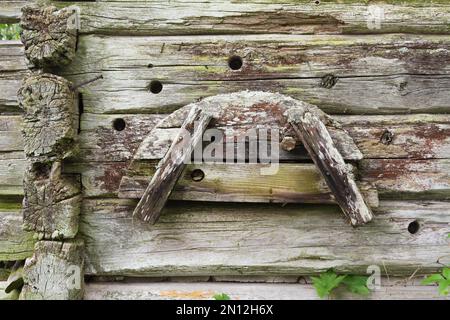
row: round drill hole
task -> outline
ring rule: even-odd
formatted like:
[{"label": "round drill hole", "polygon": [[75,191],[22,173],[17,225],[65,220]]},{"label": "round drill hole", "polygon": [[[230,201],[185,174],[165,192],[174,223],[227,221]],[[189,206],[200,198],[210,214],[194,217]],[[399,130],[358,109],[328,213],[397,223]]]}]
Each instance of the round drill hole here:
[{"label": "round drill hole", "polygon": [[414,234],[418,232],[420,227],[420,225],[418,221],[415,221],[411,222],[408,226],[408,232],[412,234]]},{"label": "round drill hole", "polygon": [[126,125],[126,123],[124,119],[120,118],[113,120],[113,128],[117,131],[121,131],[125,129]]},{"label": "round drill hole", "polygon": [[199,169],[196,169],[192,171],[191,176],[192,180],[198,182],[202,180],[203,180],[203,179],[205,175],[203,171]]},{"label": "round drill hole", "polygon": [[149,86],[149,89],[151,93],[157,94],[161,92],[163,88],[163,86],[161,82],[157,80],[152,80]]},{"label": "round drill hole", "polygon": [[242,67],[243,63],[242,58],[238,56],[233,56],[229,58],[228,63],[229,67],[233,70],[238,70]]}]

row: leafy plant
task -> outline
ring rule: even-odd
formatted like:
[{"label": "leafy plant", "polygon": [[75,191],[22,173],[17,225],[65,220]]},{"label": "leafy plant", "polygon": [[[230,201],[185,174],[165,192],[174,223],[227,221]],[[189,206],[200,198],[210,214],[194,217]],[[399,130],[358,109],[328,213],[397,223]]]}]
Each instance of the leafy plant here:
[{"label": "leafy plant", "polygon": [[322,298],[331,294],[333,290],[337,288],[342,284],[346,287],[346,289],[353,293],[363,295],[369,295],[369,290],[367,286],[367,281],[368,277],[363,276],[345,275],[337,275],[333,270],[329,270],[323,273],[318,277],[311,277],[314,286],[319,297]]},{"label": "leafy plant", "polygon": [[422,283],[424,285],[434,284],[438,284],[438,288],[440,295],[444,296],[449,294],[450,278],[450,267],[444,267],[441,274],[434,274],[430,275],[423,280]]},{"label": "leafy plant", "polygon": [[216,300],[230,300],[230,298],[227,294],[223,293],[219,294],[216,294],[212,297]]},{"label": "leafy plant", "polygon": [[20,38],[20,33],[21,29],[19,25],[17,24],[0,24],[0,40],[19,40]]}]

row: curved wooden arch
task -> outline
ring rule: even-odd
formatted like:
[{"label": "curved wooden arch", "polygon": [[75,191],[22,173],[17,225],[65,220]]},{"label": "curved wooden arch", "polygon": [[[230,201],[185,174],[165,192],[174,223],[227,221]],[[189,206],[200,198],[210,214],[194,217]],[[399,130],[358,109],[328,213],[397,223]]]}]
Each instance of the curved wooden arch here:
[{"label": "curved wooden arch", "polygon": [[[203,133],[206,128],[211,127],[226,131],[227,135],[238,136],[245,134],[250,128],[279,127],[279,135],[282,148],[288,153],[297,145],[303,145],[321,174],[331,192],[331,199],[338,203],[347,219],[354,227],[368,222],[372,219],[372,212],[355,181],[351,169],[343,160],[361,160],[362,155],[350,136],[341,127],[339,123],[315,106],[280,94],[261,92],[243,91],[237,93],[213,96],[198,102],[190,104],[176,111],[161,121],[142,143],[135,154],[129,169],[130,174],[144,162],[161,159],[154,174],[134,212],[134,216],[152,224],[157,221],[166,202],[186,166],[195,145],[202,141]],[[187,130],[192,137],[190,148],[182,147],[182,138],[180,134],[180,128]],[[119,192],[119,197],[136,197],[127,192],[127,177],[123,177]],[[294,195],[288,202],[297,200]]]}]

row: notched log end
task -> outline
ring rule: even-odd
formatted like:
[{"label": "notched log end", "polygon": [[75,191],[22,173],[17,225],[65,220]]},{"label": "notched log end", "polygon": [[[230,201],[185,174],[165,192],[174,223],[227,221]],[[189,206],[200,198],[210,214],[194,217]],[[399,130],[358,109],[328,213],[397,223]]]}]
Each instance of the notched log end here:
[{"label": "notched log end", "polygon": [[30,62],[39,67],[52,66],[60,66],[69,64],[73,59],[75,55],[77,39],[77,32],[76,25],[73,23],[74,17],[77,14],[74,10],[67,8],[59,10],[54,6],[40,7],[36,5],[29,5],[22,8],[21,28],[22,26],[21,40],[25,47],[25,53]]},{"label": "notched log end", "polygon": [[77,122],[78,114],[75,94],[71,87],[71,83],[63,78],[55,75],[47,74],[39,74],[35,73],[24,79],[21,87],[18,92],[18,99],[19,105],[24,111],[24,121],[22,130],[25,144],[24,149],[27,156],[31,161],[57,161],[72,156],[75,150],[75,141],[77,134]]},{"label": "notched log end", "polygon": [[61,164],[58,162],[45,164],[37,163],[31,164],[25,174],[24,179],[23,223],[24,229],[28,231],[35,231],[40,239],[66,239],[75,237],[78,231],[78,219],[81,208],[81,184],[78,177],[61,175]]},{"label": "notched log end", "polygon": [[24,286],[22,290],[20,298],[27,300],[73,300],[82,299],[84,288],[83,274],[84,264],[84,245],[83,241],[78,239],[63,242],[49,241],[40,241],[36,243],[34,253],[32,257],[26,260],[24,268]]}]

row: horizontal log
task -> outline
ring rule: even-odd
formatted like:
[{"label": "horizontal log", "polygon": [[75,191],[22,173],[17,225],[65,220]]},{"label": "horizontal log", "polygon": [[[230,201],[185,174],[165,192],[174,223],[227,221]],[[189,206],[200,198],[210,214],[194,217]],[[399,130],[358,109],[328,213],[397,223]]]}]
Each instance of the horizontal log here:
[{"label": "horizontal log", "polygon": [[[103,79],[92,84],[83,93],[85,111],[95,113],[145,113],[168,112],[206,96],[239,91],[244,89],[279,92],[316,105],[329,114],[359,114],[418,113],[422,112],[447,113],[450,102],[445,92],[450,84],[450,41],[443,36],[376,35],[366,36],[253,36],[182,37],[110,37],[88,36],[80,37],[79,48],[74,63],[61,71],[63,75],[75,83],[86,81],[99,74],[103,75]],[[233,56],[242,59],[242,67],[237,70],[230,69],[230,60]],[[151,93],[151,83],[156,80],[162,83],[162,92]]]},{"label": "horizontal log", "polygon": [[[437,160],[381,159],[367,159],[362,162],[359,171],[359,181],[372,183],[376,185],[380,198],[425,199],[450,199],[450,161],[445,159]],[[64,172],[82,174],[83,193],[84,197],[116,197],[122,178],[125,174],[128,164],[127,162],[94,163],[66,163]],[[296,173],[297,164],[281,163],[279,172],[289,173],[295,177],[301,178],[298,172]],[[240,171],[241,176],[257,178],[260,174],[259,168],[255,166],[247,166]],[[285,185],[293,178],[284,181],[275,175],[270,177],[280,189],[285,189]],[[249,192],[253,187],[252,183],[243,181],[239,190]],[[157,162],[148,164],[142,169],[150,174]],[[229,184],[230,180],[221,178],[216,184]],[[191,185],[195,187],[196,182],[190,181]],[[215,169],[207,172],[212,172],[218,170]]]},{"label": "horizontal log", "polygon": [[22,217],[20,209],[20,204],[9,203],[4,201],[4,199],[0,199],[0,261],[7,261],[22,260],[32,255],[34,246],[33,233],[31,232],[26,232],[22,230]]},{"label": "horizontal log", "polygon": [[[225,293],[233,300],[318,300],[319,298],[314,287],[310,284],[248,283],[204,282],[197,283],[183,282],[179,283],[165,282],[148,283],[144,282],[124,283],[110,282],[86,283],[84,299],[89,300],[172,300],[176,299],[214,300],[214,295]],[[424,300],[443,300],[448,298],[439,295],[435,286],[425,286],[417,284],[402,285],[402,282],[390,285],[387,278],[381,278],[382,288],[372,291],[368,297],[363,297],[338,289],[330,299],[343,299],[398,300],[413,300],[417,299]]]},{"label": "horizontal log", "polygon": [[28,3],[34,1],[32,0],[14,0],[16,1],[3,0],[0,4],[0,23],[16,23],[20,20],[21,12],[21,8],[27,4],[28,1]]},{"label": "horizontal log", "polygon": [[[340,209],[336,206],[288,205],[282,208],[275,205],[240,205],[238,212],[233,204],[200,204],[172,203],[167,207],[158,224],[152,226],[133,220],[132,213],[137,201],[113,199],[84,200],[80,231],[86,242],[87,262],[87,274],[94,275],[155,276],[176,276],[263,275],[267,276],[312,274],[332,268],[343,273],[365,273],[368,265],[378,265],[390,275],[410,275],[418,269],[417,274],[422,274],[438,270],[443,266],[435,261],[445,264],[450,254],[447,236],[449,229],[450,206],[448,202],[410,202],[407,217],[403,202],[383,202],[375,212],[376,216],[371,223],[356,229],[348,229],[341,217]],[[412,234],[407,230],[410,223],[417,220],[420,226],[417,233]]]},{"label": "horizontal log", "polygon": [[[441,115],[420,114],[416,115],[351,116],[349,115],[341,116],[336,115],[332,117],[339,121],[355,142],[365,158],[397,158],[430,159],[450,158],[450,115]],[[79,137],[81,152],[79,156],[79,162],[110,162],[130,160],[137,148],[158,122],[163,119],[166,115],[126,114],[104,115],[87,113],[83,113],[81,120],[81,131]],[[0,132],[4,138],[0,140],[0,157],[6,153],[23,150],[23,141],[21,131],[21,116],[0,116]],[[300,146],[292,151],[286,152],[280,149],[280,161],[295,161],[309,158],[303,148]],[[167,135],[167,141],[161,138],[160,152],[153,155],[156,160],[162,158],[169,145],[170,139],[177,129],[166,128],[165,133],[161,132],[161,137]],[[386,130],[392,133],[393,137],[389,143],[381,143],[381,138]],[[120,131],[114,130],[114,122],[119,123],[121,118],[124,122],[126,127]],[[170,125],[176,126],[177,122]]]},{"label": "horizontal log", "polygon": [[[202,165],[188,165],[183,175],[178,182],[169,199],[176,200],[205,201],[240,202],[309,203],[335,203],[335,198],[317,169],[313,164],[301,164],[283,165],[278,171],[276,175],[260,175],[261,170],[269,166],[254,164],[217,164],[211,165],[206,164]],[[151,179],[147,176],[123,176],[120,186],[119,197],[139,199],[144,196],[144,192]],[[364,184],[358,184],[364,197],[370,206],[378,207],[378,191],[370,185]],[[201,170],[205,177],[200,181],[193,180],[192,176],[195,170]]]},{"label": "horizontal log", "polygon": [[14,159],[0,160],[0,196],[10,195],[11,196],[23,195],[23,187],[22,185],[23,177],[26,167],[26,160],[23,158],[18,159]]},{"label": "horizontal log", "polygon": [[[20,41],[0,41],[0,114],[4,112],[9,113],[19,113],[22,111],[18,108],[17,99],[17,92],[20,87],[22,78],[28,73],[27,64],[23,47]],[[1,2],[0,7],[2,6],[3,2]],[[0,15],[0,19],[3,11]]]},{"label": "horizontal log", "polygon": [[81,8],[81,33],[160,35],[177,34],[274,33],[295,33],[306,34],[333,33],[373,33],[396,32],[419,33],[449,33],[450,29],[447,18],[450,12],[450,6],[444,0],[436,1],[408,1],[400,4],[392,0],[387,3],[376,3],[376,5],[360,0],[342,3],[335,3],[331,1],[322,1],[317,5],[309,0],[259,1],[241,1],[223,0],[187,2],[180,0],[168,2],[162,0],[156,1],[134,0],[136,1],[65,2],[53,1],[56,6],[63,7],[74,4]]}]

